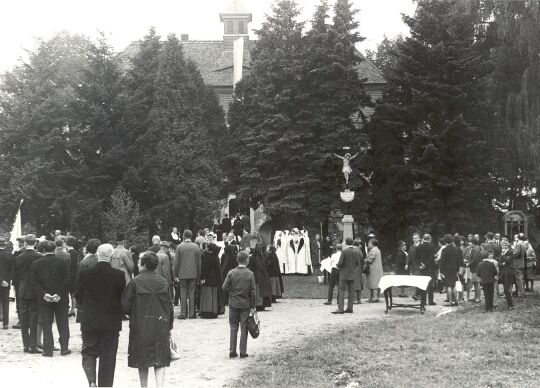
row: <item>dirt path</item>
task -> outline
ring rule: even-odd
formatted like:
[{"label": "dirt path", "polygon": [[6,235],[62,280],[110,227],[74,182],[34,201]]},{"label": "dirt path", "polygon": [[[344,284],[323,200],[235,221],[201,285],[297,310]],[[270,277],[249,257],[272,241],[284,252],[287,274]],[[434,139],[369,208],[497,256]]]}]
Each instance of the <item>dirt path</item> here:
[{"label": "dirt path", "polygon": [[[250,365],[258,356],[299,342],[309,336],[322,334],[329,329],[371,319],[385,319],[384,303],[355,305],[355,314],[334,315],[329,313],[337,306],[324,306],[322,300],[287,299],[274,304],[271,310],[259,313],[262,326],[260,339],[248,339],[248,351],[250,359],[228,359],[228,347],[229,331],[227,314],[215,320],[175,320],[173,334],[181,352],[182,358],[174,363],[167,370],[166,382],[168,386],[187,387],[220,387],[240,376],[242,370]],[[0,330],[0,369],[3,381],[23,386],[60,387],[83,387],[88,385],[81,366],[81,338],[79,326],[70,318],[71,339],[69,344],[74,354],[62,358],[57,351],[53,359],[23,353],[20,330]],[[120,337],[115,378],[115,386],[139,386],[137,370],[127,367],[127,353],[128,329],[126,321]],[[388,320],[398,316],[420,315],[417,311],[400,310],[385,316]],[[434,314],[440,310],[440,305],[435,309],[430,309],[429,313]],[[12,312],[11,324],[16,321]],[[12,302],[9,309],[15,308]],[[52,329],[56,336],[56,329]]]}]

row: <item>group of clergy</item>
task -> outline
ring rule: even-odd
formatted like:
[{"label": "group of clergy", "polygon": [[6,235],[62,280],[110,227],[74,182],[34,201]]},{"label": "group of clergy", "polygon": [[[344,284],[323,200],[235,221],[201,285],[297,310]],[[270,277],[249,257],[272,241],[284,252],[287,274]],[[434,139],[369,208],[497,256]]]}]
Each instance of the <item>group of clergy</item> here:
[{"label": "group of clergy", "polygon": [[280,269],[283,274],[301,274],[308,275],[311,271],[312,261],[310,244],[310,240],[307,231],[295,228],[290,231],[276,231],[274,239],[274,244],[279,262]]}]

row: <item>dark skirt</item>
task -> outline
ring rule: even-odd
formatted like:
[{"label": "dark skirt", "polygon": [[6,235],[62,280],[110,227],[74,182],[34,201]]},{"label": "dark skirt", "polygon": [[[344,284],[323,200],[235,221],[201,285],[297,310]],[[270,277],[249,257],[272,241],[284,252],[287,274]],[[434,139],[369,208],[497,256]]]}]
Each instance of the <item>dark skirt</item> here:
[{"label": "dark skirt", "polygon": [[217,318],[220,311],[220,302],[218,294],[218,287],[213,287],[201,286],[200,303],[200,313],[201,317],[206,318]]},{"label": "dark skirt", "polygon": [[271,307],[271,297],[263,297],[262,298],[258,283],[256,286],[256,306],[258,311],[264,310],[264,308],[269,307]]},{"label": "dark skirt", "polygon": [[272,296],[275,298],[282,298],[283,290],[281,277],[270,277],[270,282],[272,289]]}]

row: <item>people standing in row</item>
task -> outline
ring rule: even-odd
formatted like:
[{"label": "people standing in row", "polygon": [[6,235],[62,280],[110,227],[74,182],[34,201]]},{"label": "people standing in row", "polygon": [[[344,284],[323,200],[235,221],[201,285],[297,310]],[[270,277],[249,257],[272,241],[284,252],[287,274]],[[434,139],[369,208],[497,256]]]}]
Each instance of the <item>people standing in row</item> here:
[{"label": "people standing in row", "polygon": [[[85,312],[80,321],[82,337],[82,366],[90,386],[110,387],[113,385],[119,336],[122,326],[123,310],[122,312],[121,298],[126,284],[125,273],[118,269],[113,268],[110,263],[113,255],[113,246],[109,244],[104,244],[99,246],[96,252],[97,261],[96,265],[80,274],[79,283],[76,296],[78,302]],[[99,369],[96,377],[96,370],[97,358],[99,358]]]},{"label": "people standing in row", "polygon": [[141,270],[139,275],[128,284],[123,293],[121,301],[124,311],[130,318],[130,325],[128,352],[128,367],[137,368],[139,372],[140,382],[142,387],[148,386],[148,378],[149,368],[154,368],[157,387],[163,387],[165,376],[165,367],[170,366],[170,332],[173,327],[174,318],[172,301],[168,282],[161,275],[154,273],[159,261],[157,255],[153,252],[148,251],[143,253],[140,259]]},{"label": "people standing in row", "polygon": [[192,231],[186,230],[183,235],[184,241],[176,248],[176,256],[174,264],[174,275],[175,281],[179,282],[180,287],[181,311],[179,319],[185,319],[189,316],[192,319],[196,318],[195,303],[195,293],[196,281],[200,278],[201,264],[201,250],[198,245],[192,242]]}]

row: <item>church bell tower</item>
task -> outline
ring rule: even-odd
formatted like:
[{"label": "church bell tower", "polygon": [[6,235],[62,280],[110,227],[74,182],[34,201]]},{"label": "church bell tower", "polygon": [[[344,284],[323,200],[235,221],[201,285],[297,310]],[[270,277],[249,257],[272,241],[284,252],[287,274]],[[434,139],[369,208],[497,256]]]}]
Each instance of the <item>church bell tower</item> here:
[{"label": "church bell tower", "polygon": [[241,0],[232,0],[225,9],[224,12],[220,13],[220,19],[224,26],[224,35],[223,39],[227,47],[232,49],[233,41],[241,37],[248,38],[249,36],[248,24],[252,21],[252,14],[245,6]]}]

